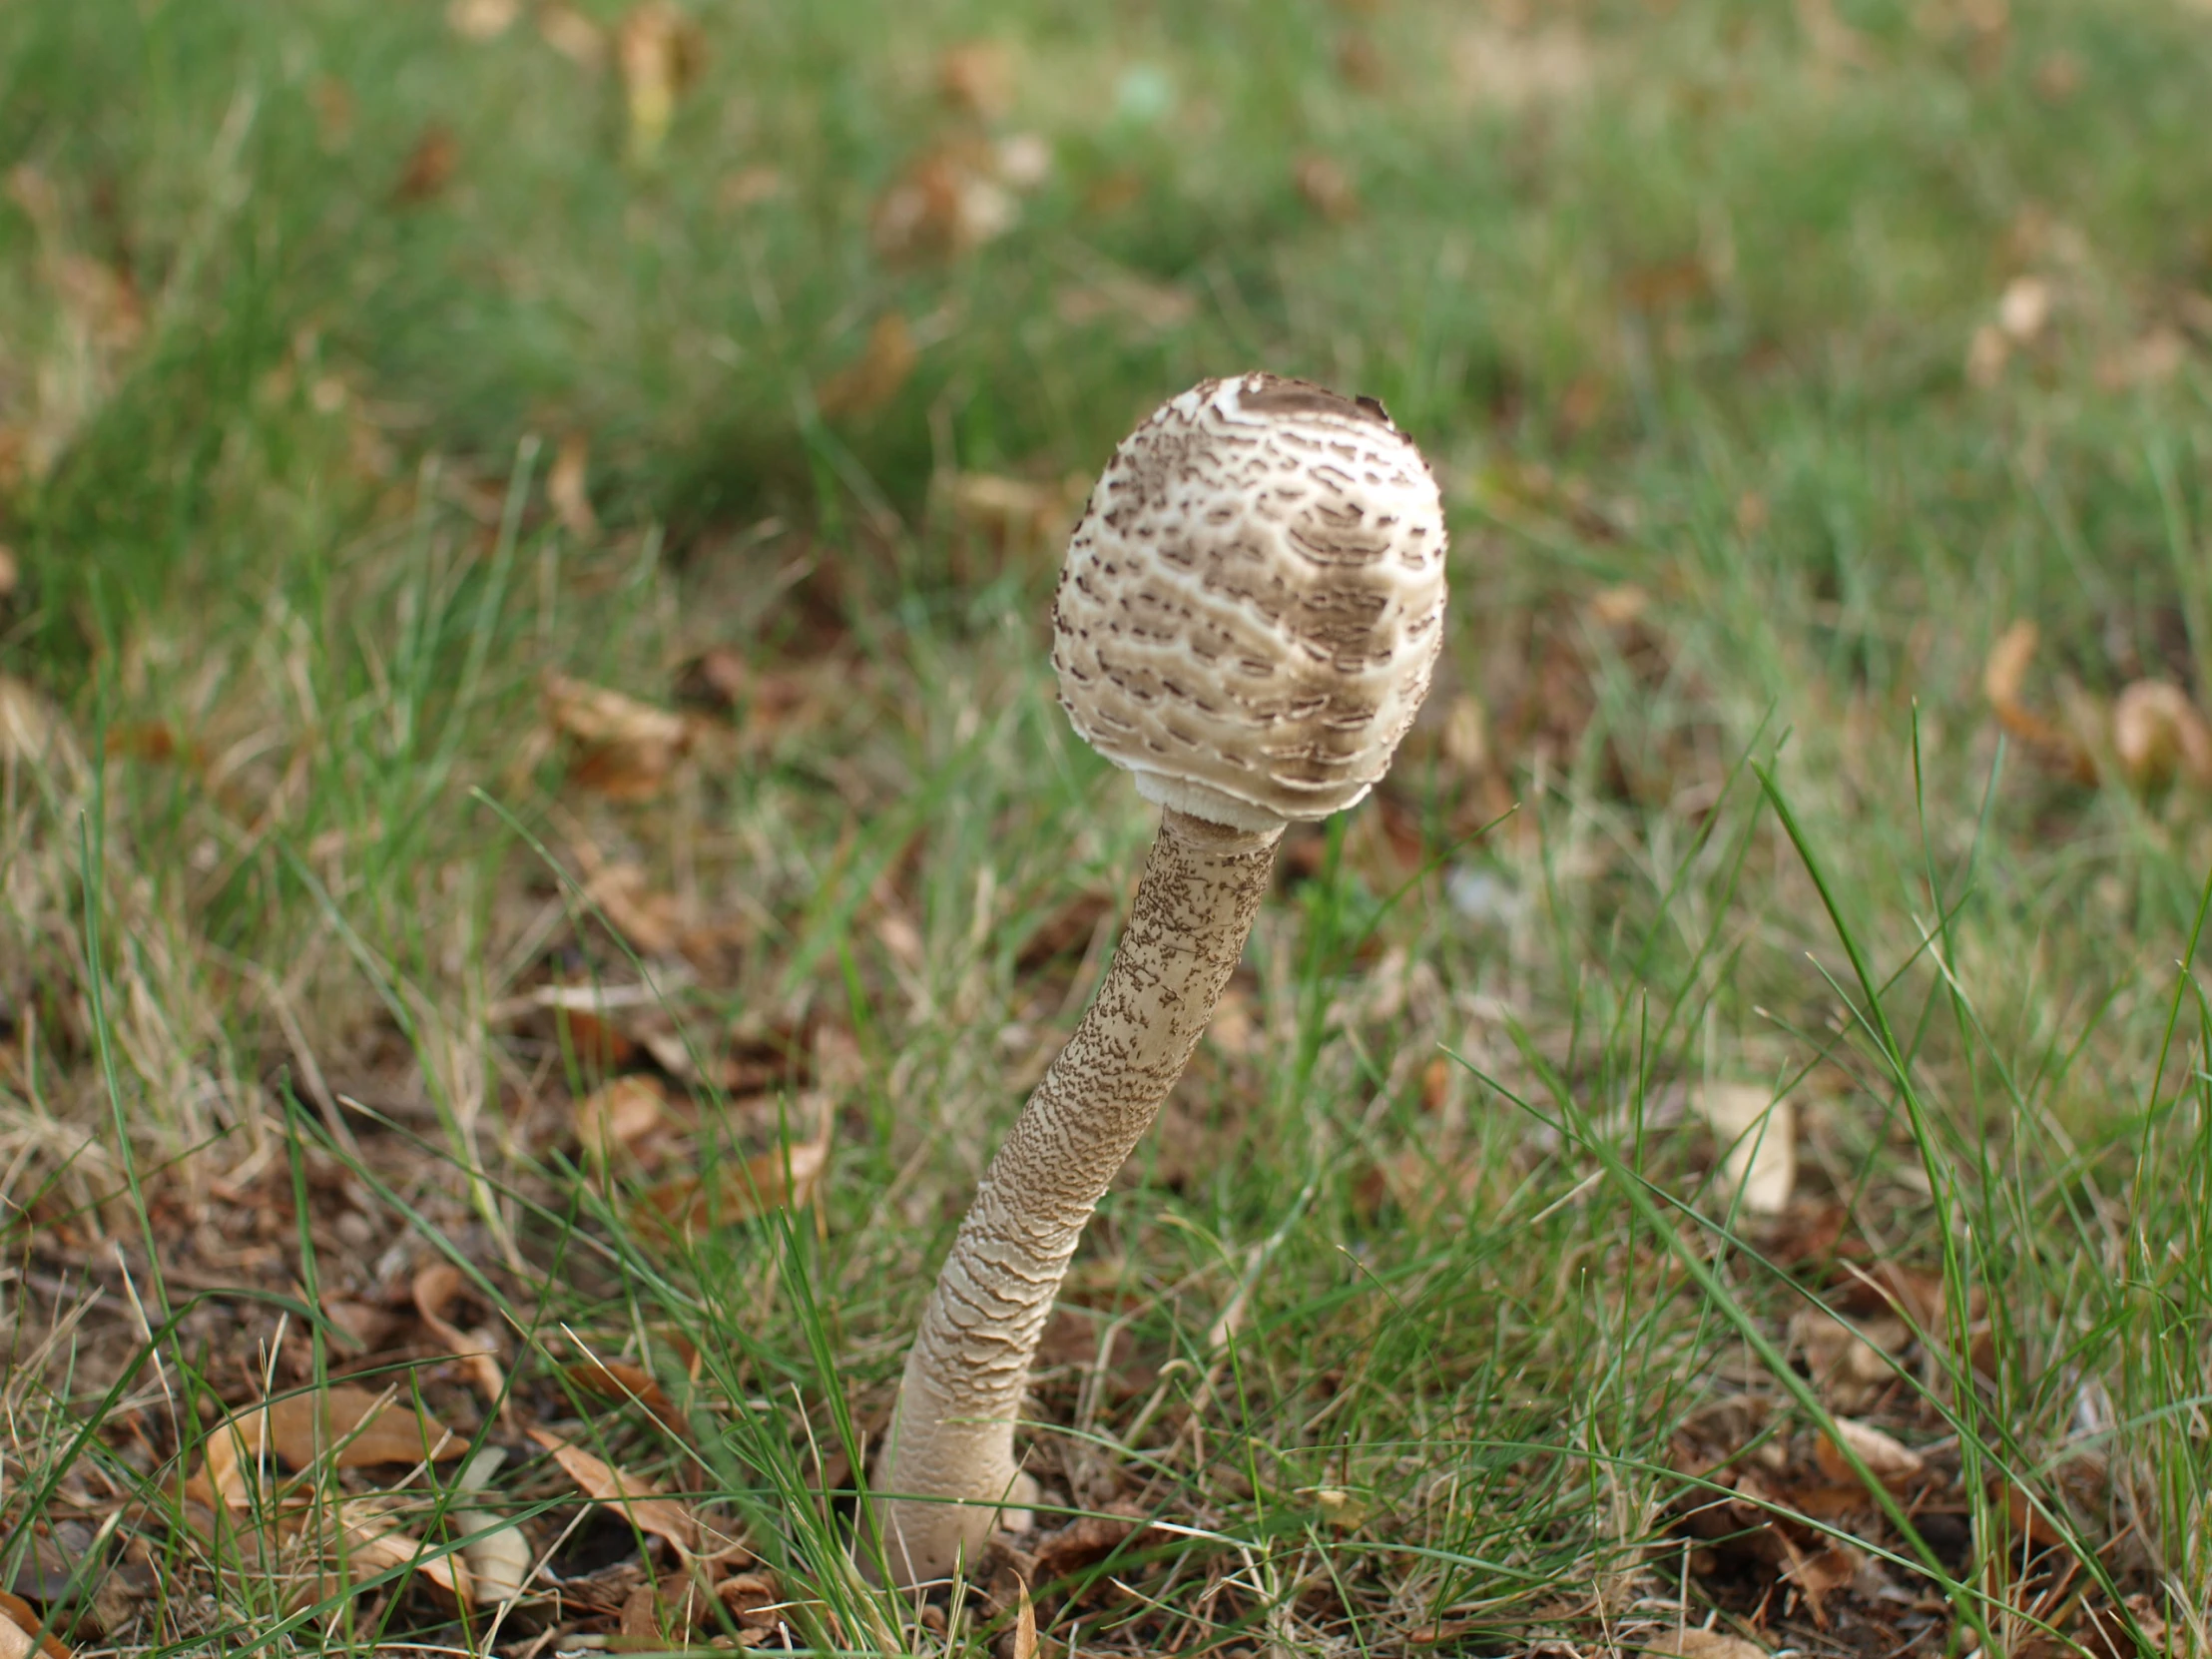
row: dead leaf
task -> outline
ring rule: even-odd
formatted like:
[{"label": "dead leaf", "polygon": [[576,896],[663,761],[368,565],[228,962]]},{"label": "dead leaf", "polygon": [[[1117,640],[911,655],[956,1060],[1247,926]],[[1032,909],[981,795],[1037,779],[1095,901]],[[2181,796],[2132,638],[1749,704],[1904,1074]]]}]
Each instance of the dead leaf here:
[{"label": "dead leaf", "polygon": [[997,142],[994,154],[998,178],[1007,186],[1017,191],[1031,191],[1042,185],[1050,176],[1054,164],[1051,143],[1042,135],[1031,131],[1008,134]]},{"label": "dead leaf", "polygon": [[246,1503],[248,1473],[271,1454],[294,1471],[303,1470],[327,1454],[339,1468],[391,1462],[441,1461],[460,1455],[467,1445],[430,1415],[406,1403],[342,1382],[317,1393],[296,1393],[238,1412],[210,1432],[204,1466],[208,1486],[226,1503],[235,1506]]},{"label": "dead leaf", "polygon": [[2082,61],[2070,51],[2059,49],[2046,54],[2037,64],[2032,77],[2032,83],[2037,95],[2046,102],[2054,105],[2067,103],[2079,89],[2083,78]]},{"label": "dead leaf", "polygon": [[604,64],[607,54],[606,33],[596,22],[565,0],[543,0],[538,9],[537,19],[540,36],[551,48],[586,70],[596,70]]},{"label": "dead leaf", "polygon": [[2023,276],[2012,278],[1999,297],[1997,314],[1998,326],[2009,340],[2020,345],[2032,343],[2044,330],[2053,310],[2053,293],[2048,281],[2036,276]]},{"label": "dead leaf", "polygon": [[1833,1405],[1845,1411],[1862,1409],[1894,1376],[1890,1357],[1902,1351],[1912,1339],[1910,1329],[1902,1319],[1891,1316],[1861,1321],[1857,1328],[1819,1309],[1805,1309],[1793,1316],[1789,1325],[1792,1350],[1803,1355],[1809,1372]]},{"label": "dead leaf", "polygon": [[589,438],[581,432],[571,432],[562,441],[548,476],[547,489],[548,498],[562,524],[579,540],[590,541],[598,537],[600,526],[590,502],[587,487],[587,470],[589,455]]},{"label": "dead leaf", "polygon": [[1198,299],[1188,288],[1114,272],[1095,281],[1060,289],[1054,299],[1055,310],[1060,320],[1072,326],[1081,326],[1108,317],[1122,318],[1154,331],[1188,322],[1198,311]]},{"label": "dead leaf", "polygon": [[347,1299],[325,1296],[321,1304],[321,1310],[326,1319],[353,1344],[359,1353],[376,1352],[402,1323],[402,1319],[387,1309],[373,1304]]},{"label": "dead leaf", "polygon": [[445,1346],[448,1356],[460,1362],[479,1395],[488,1405],[500,1405],[506,1397],[505,1380],[497,1355],[497,1342],[493,1332],[481,1329],[465,1333],[444,1318],[446,1311],[465,1289],[466,1281],[458,1266],[441,1260],[425,1267],[416,1274],[410,1288],[419,1319],[434,1339]]},{"label": "dead leaf", "polygon": [[1824,1474],[1837,1481],[1852,1481],[1858,1476],[1838,1444],[1856,1453],[1862,1462],[1885,1486],[1901,1486],[1923,1471],[1926,1460],[1922,1454],[1871,1423],[1851,1418],[1840,1418],[1836,1420],[1837,1439],[1824,1432],[1817,1437],[1814,1459]]},{"label": "dead leaf", "polygon": [[449,0],[445,14],[448,27],[456,34],[467,40],[481,42],[492,40],[506,32],[520,16],[522,0]]},{"label": "dead leaf", "polygon": [[1088,481],[1075,475],[1046,482],[982,473],[957,473],[941,486],[954,519],[965,529],[998,549],[1016,552],[1057,548],[1073,525],[1087,491]]},{"label": "dead leaf", "polygon": [[2076,783],[2094,783],[2096,775],[2094,759],[2083,744],[2027,708],[2021,698],[2026,670],[2038,645],[2039,633],[2034,623],[2023,619],[2014,623],[1993,646],[1985,663],[1983,691],[2001,728],[2050,765],[2068,774]]},{"label": "dead leaf", "polygon": [[582,897],[597,907],[606,921],[642,956],[661,956],[676,949],[683,933],[679,902],[674,894],[652,888],[645,870],[632,862],[620,861],[604,863],[589,873]]},{"label": "dead leaf", "polygon": [[1484,23],[1462,32],[1452,43],[1448,53],[1454,81],[1464,100],[1513,112],[1539,105],[1563,102],[1584,93],[1594,80],[1595,58],[1585,34],[1570,25],[1558,24],[1529,34]]},{"label": "dead leaf", "polygon": [[1701,1089],[1696,1102],[1724,1153],[1726,1180],[1730,1190],[1741,1194],[1744,1209],[1755,1214],[1776,1215],[1787,1210],[1796,1180],[1796,1116],[1794,1103],[1787,1098],[1776,1101],[1766,1087],[1724,1083]]},{"label": "dead leaf", "polygon": [[1859,68],[1871,67],[1875,59],[1865,36],[1838,16],[1832,0],[1798,0],[1797,9],[1799,20],[1817,59],[1826,65]]},{"label": "dead leaf", "polygon": [[458,141],[449,129],[434,121],[423,129],[402,167],[393,191],[393,198],[401,204],[418,205],[429,201],[445,191],[457,169],[459,158]]},{"label": "dead leaf", "polygon": [[1081,1515],[1042,1537],[1033,1553],[1039,1579],[1049,1583],[1103,1560],[1148,1524],[1141,1518],[1107,1515]]},{"label": "dead leaf", "polygon": [[787,178],[780,168],[765,164],[754,164],[740,169],[724,178],[717,192],[718,203],[724,212],[738,212],[781,195],[787,187]]},{"label": "dead leaf", "polygon": [[1310,153],[1298,159],[1294,168],[1294,178],[1298,191],[1307,204],[1325,218],[1341,222],[1357,217],[1360,210],[1358,191],[1347,169],[1332,157],[1317,153]]},{"label": "dead leaf", "polygon": [[153,765],[166,765],[181,761],[187,770],[196,773],[204,771],[207,759],[204,747],[196,741],[180,743],[173,728],[162,722],[121,723],[107,730],[103,746],[105,754],[112,758],[135,760]]},{"label": "dead leaf", "polygon": [[2123,774],[2138,790],[2166,786],[2179,772],[2200,786],[2212,786],[2212,728],[2181,688],[2165,682],[2139,680],[2125,687],[2114,702],[2111,715],[2113,744]]},{"label": "dead leaf", "polygon": [[1370,35],[1360,32],[1349,32],[1340,38],[1335,57],[1337,72],[1347,85],[1361,92],[1372,93],[1382,90],[1388,78],[1384,58]]},{"label": "dead leaf", "polygon": [[[25,1601],[10,1592],[0,1591],[0,1659],[28,1659],[34,1651],[44,1659],[72,1659],[71,1650],[49,1630],[41,1636],[42,1622],[39,1614]],[[38,1637],[34,1647],[33,1635]]]},{"label": "dead leaf", "polygon": [[343,1538],[346,1564],[356,1583],[394,1568],[410,1566],[463,1602],[474,1600],[465,1562],[461,1555],[433,1550],[401,1526],[394,1512],[397,1500],[384,1493],[341,1501],[336,1511]]},{"label": "dead leaf", "polygon": [[2022,1488],[2009,1482],[2003,1482],[2002,1489],[2004,1516],[2009,1525],[2010,1551],[2015,1554],[2023,1539],[2032,1550],[2059,1548],[2065,1541],[2064,1536],[2046,1516],[2042,1507],[2036,1504]]},{"label": "dead leaf", "polygon": [[496,1605],[519,1598],[526,1589],[535,1558],[529,1542],[518,1526],[501,1516],[478,1510],[455,1510],[451,1517],[454,1530],[462,1536],[461,1554],[467,1565],[476,1602],[483,1605]]},{"label": "dead leaf", "polygon": [[1020,216],[1016,200],[998,176],[996,154],[982,144],[956,143],[928,151],[907,167],[877,200],[870,217],[871,243],[884,259],[945,258],[968,252],[1010,231]]},{"label": "dead leaf", "polygon": [[822,383],[817,392],[817,404],[823,414],[831,418],[863,416],[876,412],[901,390],[918,363],[919,351],[904,315],[892,310],[875,319],[859,358]]},{"label": "dead leaf", "polygon": [[619,1634],[608,1639],[609,1650],[654,1652],[690,1646],[701,1613],[704,1591],[688,1568],[639,1584],[626,1599],[619,1618]]},{"label": "dead leaf", "polygon": [[1037,1659],[1039,1648],[1039,1636],[1034,1609],[1027,1585],[1023,1583],[1019,1587],[1016,1622],[1012,1644],[1011,1659]]},{"label": "dead leaf", "polygon": [[544,1428],[529,1427],[530,1437],[555,1457],[565,1471],[592,1500],[626,1515],[641,1530],[664,1539],[686,1556],[701,1554],[704,1527],[690,1505],[662,1495],[657,1486],[639,1476],[627,1476],[601,1459]]},{"label": "dead leaf", "polygon": [[669,1119],[670,1099],[665,1084],[650,1075],[627,1075],[617,1078],[574,1103],[573,1113],[576,1139],[587,1160],[602,1166],[617,1148],[630,1153],[660,1130]]},{"label": "dead leaf", "polygon": [[1985,389],[1997,384],[2010,357],[2011,346],[2003,331],[1995,323],[1984,323],[1977,326],[1970,337],[1964,371],[1968,384]]},{"label": "dead leaf", "polygon": [[1016,67],[1012,48],[1003,41],[974,40],[951,45],[941,52],[937,61],[937,82],[942,95],[956,107],[983,120],[995,120],[1005,115],[1011,107]]},{"label": "dead leaf", "polygon": [[656,157],[670,130],[678,97],[697,77],[704,62],[704,37],[697,24],[672,0],[644,0],[617,25],[615,46],[626,95],[629,118],[629,152],[634,161],[647,162]]},{"label": "dead leaf", "polygon": [[830,1096],[819,1092],[815,1098],[821,1126],[815,1138],[755,1156],[739,1165],[724,1167],[712,1188],[697,1177],[684,1177],[655,1186],[641,1196],[636,1212],[640,1220],[653,1220],[682,1232],[695,1232],[748,1220],[780,1207],[800,1208],[812,1201],[828,1168],[830,1121]]},{"label": "dead leaf", "polygon": [[754,1570],[739,1573],[724,1579],[716,1586],[715,1593],[731,1616],[748,1629],[775,1629],[782,1622],[779,1609],[782,1597],[774,1574],[766,1570]]},{"label": "dead leaf", "polygon": [[1258,1029],[1251,998],[1239,987],[1232,985],[1220,998],[1205,1033],[1206,1041],[1218,1051],[1232,1058],[1240,1058],[1252,1052]]},{"label": "dead leaf", "polygon": [[617,801],[644,801],[659,795],[692,742],[691,728],[682,717],[609,689],[554,672],[546,676],[544,697],[548,720],[555,731],[573,742],[579,750],[569,772],[580,786]]},{"label": "dead leaf", "polygon": [[1766,1650],[1753,1641],[1725,1632],[1693,1628],[1668,1633],[1654,1640],[1650,1652],[1679,1655],[1681,1659],[1769,1659]]},{"label": "dead leaf", "polygon": [[137,342],[144,332],[144,311],[135,282],[129,272],[88,256],[71,253],[54,258],[48,277],[68,311],[94,343],[107,353],[118,354]]},{"label": "dead leaf", "polygon": [[2188,360],[2191,348],[2187,336],[2174,326],[2160,323],[2126,346],[2101,357],[2095,370],[2099,387],[2116,393],[2130,387],[2161,385],[2173,379]]},{"label": "dead leaf", "polygon": [[324,150],[335,153],[349,144],[353,131],[355,110],[352,94],[344,82],[331,75],[315,79],[309,94],[315,115],[318,140]]},{"label": "dead leaf", "polygon": [[643,1367],[629,1362],[590,1360],[566,1366],[563,1373],[575,1386],[602,1399],[619,1403],[633,1401],[642,1405],[669,1431],[680,1436],[688,1433],[683,1417],[656,1378]]},{"label": "dead leaf", "polygon": [[1339,1488],[1323,1488],[1315,1494],[1317,1511],[1323,1523],[1341,1531],[1356,1530],[1370,1517],[1371,1505],[1364,1496]]}]

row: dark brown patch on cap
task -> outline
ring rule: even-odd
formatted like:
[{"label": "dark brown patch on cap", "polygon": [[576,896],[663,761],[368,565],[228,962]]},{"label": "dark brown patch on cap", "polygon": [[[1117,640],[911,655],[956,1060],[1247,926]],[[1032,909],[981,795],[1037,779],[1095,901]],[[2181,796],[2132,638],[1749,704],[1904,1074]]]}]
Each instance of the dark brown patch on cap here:
[{"label": "dark brown patch on cap", "polygon": [[1389,426],[1388,418],[1381,402],[1369,397],[1348,398],[1322,386],[1300,380],[1267,375],[1254,376],[1260,383],[1255,390],[1249,379],[1239,395],[1239,407],[1250,411],[1274,414],[1319,413],[1357,421],[1371,421]]}]

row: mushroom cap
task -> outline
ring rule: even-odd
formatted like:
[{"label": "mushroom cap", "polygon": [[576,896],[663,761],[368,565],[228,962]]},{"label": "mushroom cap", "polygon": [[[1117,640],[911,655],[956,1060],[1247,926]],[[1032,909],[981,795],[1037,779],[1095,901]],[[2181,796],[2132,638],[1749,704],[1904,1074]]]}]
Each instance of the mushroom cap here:
[{"label": "mushroom cap", "polygon": [[1200,818],[1252,831],[1325,817],[1359,803],[1382,776],[1425,695],[1442,636],[1447,543],[1438,489],[1424,458],[1374,399],[1350,399],[1308,382],[1259,373],[1203,382],[1162,406],[1117,447],[1072,536],[1056,597],[1054,661],[1062,704],[1079,734],[1105,757],[1132,772],[1141,795]]}]

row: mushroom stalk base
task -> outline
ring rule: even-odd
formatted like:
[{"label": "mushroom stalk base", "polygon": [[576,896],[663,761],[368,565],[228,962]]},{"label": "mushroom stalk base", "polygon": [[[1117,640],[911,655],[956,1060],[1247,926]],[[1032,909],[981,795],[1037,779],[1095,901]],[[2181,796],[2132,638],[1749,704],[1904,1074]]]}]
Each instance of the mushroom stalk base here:
[{"label": "mushroom stalk base", "polygon": [[1145,866],[1128,923],[1095,1000],[1037,1088],[983,1177],[923,1315],[875,1481],[876,1508],[893,1580],[904,1586],[942,1577],[979,1554],[1017,1478],[1012,1436],[1039,1339],[1083,1227],[1186,1066],[1238,961],[1267,887],[1281,826],[1257,831],[1227,828],[1169,809]]}]

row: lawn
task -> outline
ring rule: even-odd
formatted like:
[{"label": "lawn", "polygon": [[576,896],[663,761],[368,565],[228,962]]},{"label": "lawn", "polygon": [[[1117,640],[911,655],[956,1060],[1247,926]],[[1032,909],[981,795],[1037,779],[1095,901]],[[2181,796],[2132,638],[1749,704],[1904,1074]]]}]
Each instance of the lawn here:
[{"label": "lawn", "polygon": [[[0,18],[0,1653],[64,1654],[783,1651],[1374,1658],[1410,1653],[2212,1656],[2212,1012],[2201,952],[2212,858],[2212,13],[2203,0],[1225,0],[1214,6],[617,0],[16,0]],[[1445,658],[1388,783],[1350,815],[1291,833],[1252,941],[1192,1066],[1088,1230],[1046,1336],[1022,1438],[1043,1499],[956,1587],[874,1589],[856,1503],[918,1314],[984,1163],[1097,986],[1157,818],[1053,703],[1049,603],[1068,526],[1120,435],[1198,378],[1263,367],[1379,398],[1433,459],[1453,535]]]}]

